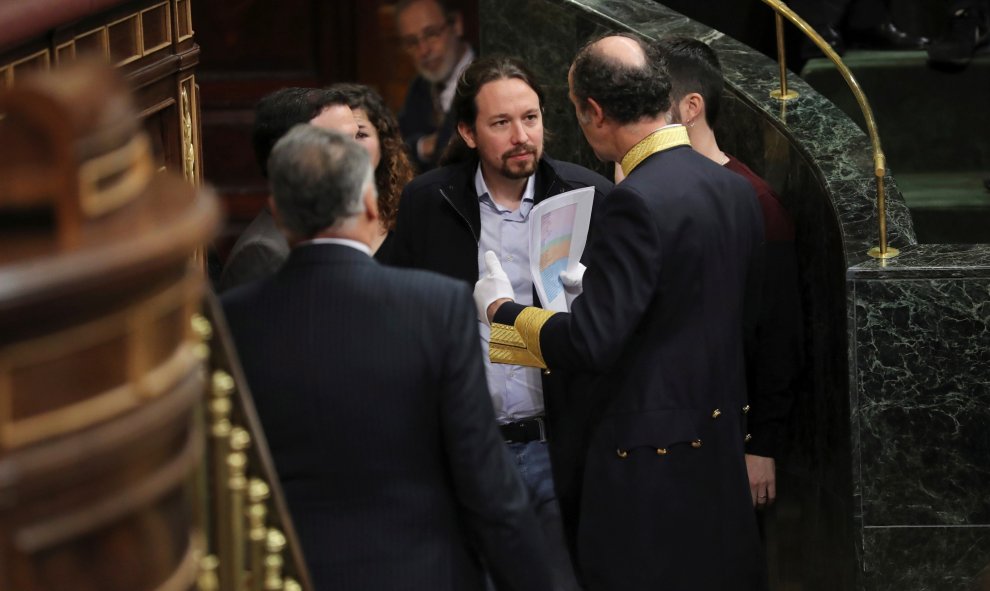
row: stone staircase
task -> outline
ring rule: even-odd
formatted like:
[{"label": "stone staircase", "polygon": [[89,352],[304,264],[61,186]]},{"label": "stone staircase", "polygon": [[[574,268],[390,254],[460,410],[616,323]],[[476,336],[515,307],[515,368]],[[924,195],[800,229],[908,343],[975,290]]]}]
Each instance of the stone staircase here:
[{"label": "stone staircase", "polygon": [[[950,73],[936,70],[927,65],[925,52],[859,51],[851,50],[842,58],[860,83],[874,111],[888,165],[911,211],[918,239],[921,243],[990,243],[990,190],[985,184],[990,177],[990,52],[981,51],[965,70]],[[865,129],[862,117],[851,93],[832,64],[823,58],[808,61],[799,75],[819,92],[830,99]]]}]

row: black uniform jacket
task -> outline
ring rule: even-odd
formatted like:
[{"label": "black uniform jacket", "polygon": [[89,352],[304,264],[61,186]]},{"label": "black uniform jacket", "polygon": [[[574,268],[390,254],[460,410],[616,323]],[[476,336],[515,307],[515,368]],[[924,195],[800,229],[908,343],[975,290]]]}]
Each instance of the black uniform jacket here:
[{"label": "black uniform jacket", "polygon": [[550,588],[542,539],[517,471],[509,462],[495,424],[478,344],[477,320],[468,290],[463,284],[426,272],[386,268],[366,255],[347,246],[311,244],[294,248],[284,266],[273,277],[232,290],[222,297],[223,306],[274,461],[317,590],[368,589],[484,590],[480,564],[483,560],[500,589],[537,590]]},{"label": "black uniform jacket", "polygon": [[[603,374],[598,388],[606,392],[609,404],[594,429],[587,456],[578,537],[578,560],[589,590],[739,591],[765,588],[766,576],[744,462],[743,406],[747,403],[743,348],[744,324],[750,326],[759,304],[747,295],[759,293],[763,229],[760,209],[751,186],[741,177],[719,166],[685,145],[650,155],[605,198],[596,238],[586,251],[583,294],[574,301],[571,314],[556,314],[547,320],[538,336],[543,356],[549,369],[591,370]],[[494,321],[511,325],[523,307],[512,303],[501,306]]]}]

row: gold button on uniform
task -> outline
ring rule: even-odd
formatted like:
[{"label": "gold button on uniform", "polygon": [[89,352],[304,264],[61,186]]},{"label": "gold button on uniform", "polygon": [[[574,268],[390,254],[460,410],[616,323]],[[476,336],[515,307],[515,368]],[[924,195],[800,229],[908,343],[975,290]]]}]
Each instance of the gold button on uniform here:
[{"label": "gold button on uniform", "polygon": [[716,408],[712,413],[712,419],[716,419],[722,414],[720,410]]},{"label": "gold button on uniform", "polygon": [[751,407],[749,406],[751,405],[747,404],[742,408],[743,413],[745,414],[749,412]]},{"label": "gold button on uniform", "polygon": [[698,439],[691,442],[691,446],[696,449],[701,448],[702,446],[702,440]]},{"label": "gold button on uniform", "polygon": [[749,442],[752,440],[752,435],[748,433],[745,436],[744,441],[748,443]]},{"label": "gold button on uniform", "polygon": [[658,456],[659,455],[662,456],[668,454],[667,449],[663,448],[657,448],[656,452]]},{"label": "gold button on uniform", "polygon": [[627,458],[628,454],[628,452],[624,450],[618,448],[617,453],[618,457],[623,459]]}]

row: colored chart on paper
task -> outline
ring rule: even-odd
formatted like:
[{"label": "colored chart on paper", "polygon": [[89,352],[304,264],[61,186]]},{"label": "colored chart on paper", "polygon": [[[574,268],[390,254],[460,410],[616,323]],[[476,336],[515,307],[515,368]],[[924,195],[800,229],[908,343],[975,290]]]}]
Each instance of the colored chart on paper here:
[{"label": "colored chart on paper", "polygon": [[558,275],[567,268],[571,246],[572,234],[577,208],[577,204],[571,204],[548,213],[541,219],[540,242],[540,275],[542,284],[547,297],[552,301],[562,292],[563,288]]}]

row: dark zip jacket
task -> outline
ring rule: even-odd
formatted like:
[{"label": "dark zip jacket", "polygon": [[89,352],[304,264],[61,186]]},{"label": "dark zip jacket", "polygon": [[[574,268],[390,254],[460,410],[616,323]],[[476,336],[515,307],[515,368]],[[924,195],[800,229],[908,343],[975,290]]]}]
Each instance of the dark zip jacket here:
[{"label": "dark zip jacket", "polygon": [[[480,205],[474,182],[478,160],[471,160],[430,171],[411,181],[402,192],[395,231],[375,256],[380,262],[391,265],[431,270],[467,282],[473,287],[479,277],[478,260],[478,246],[481,232]],[[535,202],[578,188],[592,186],[596,187],[589,243],[594,235],[594,220],[603,197],[612,187],[612,183],[600,175],[579,165],[553,160],[545,156],[539,162],[535,179]]]}]

